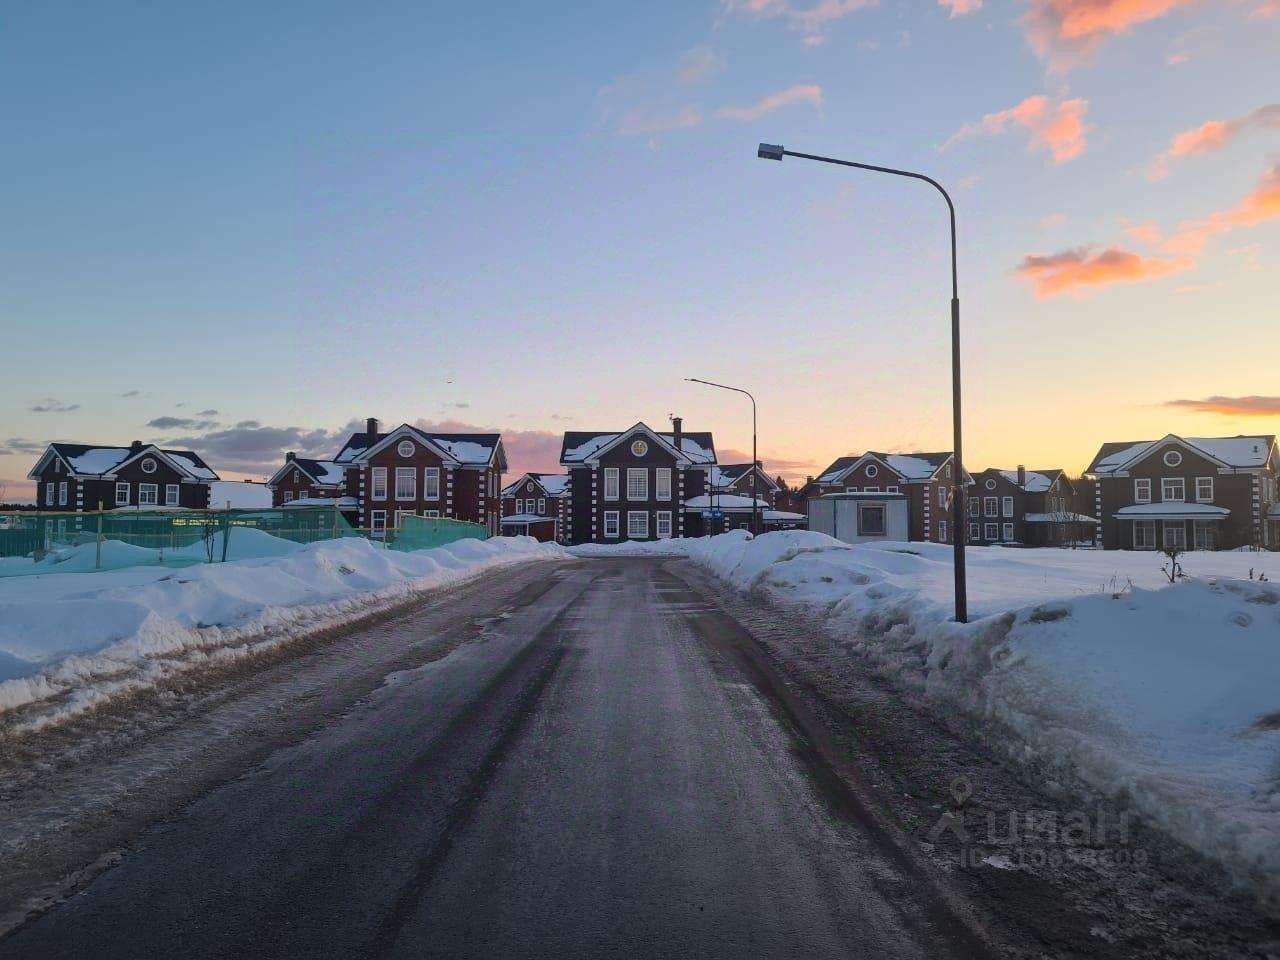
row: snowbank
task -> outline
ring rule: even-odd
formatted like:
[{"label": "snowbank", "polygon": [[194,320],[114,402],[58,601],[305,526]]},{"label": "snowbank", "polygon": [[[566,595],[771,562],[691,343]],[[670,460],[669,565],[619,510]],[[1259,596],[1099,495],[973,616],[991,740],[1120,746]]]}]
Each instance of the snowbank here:
[{"label": "snowbank", "polygon": [[983,732],[992,745],[1051,779],[1079,780],[1114,797],[1127,798],[1141,812],[1204,853],[1223,861],[1240,876],[1274,889],[1280,874],[1280,584],[1247,579],[1251,569],[1280,581],[1280,555],[1231,552],[1185,554],[1181,563],[1192,580],[1171,585],[1160,569],[1164,557],[1152,553],[974,548],[968,552],[971,624],[952,623],[951,547],[923,543],[849,546],[814,532],[769,533],[750,542],[743,533],[679,542],[678,549],[734,586],[804,612],[932,707],[962,717],[965,727]]},{"label": "snowbank", "polygon": [[[70,717],[113,696],[151,686],[164,678],[208,663],[241,657],[400,602],[414,594],[468,579],[486,570],[524,561],[564,557],[563,549],[522,537],[461,541],[439,548],[409,553],[387,551],[359,537],[288,548],[274,556],[275,544],[257,542],[258,558],[172,569],[138,567],[83,575],[35,576],[0,580],[0,721],[8,717],[22,730]],[[237,530],[230,541],[248,551],[253,547],[247,531]]]}]

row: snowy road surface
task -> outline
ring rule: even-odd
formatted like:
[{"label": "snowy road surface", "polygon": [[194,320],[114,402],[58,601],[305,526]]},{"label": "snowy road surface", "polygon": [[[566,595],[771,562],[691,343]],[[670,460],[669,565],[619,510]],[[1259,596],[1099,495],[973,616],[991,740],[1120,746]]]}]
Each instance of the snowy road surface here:
[{"label": "snowy road surface", "polygon": [[[459,592],[459,597],[378,625],[250,680],[249,689],[136,747],[131,767],[90,758],[42,801],[9,798],[7,849],[26,852],[30,888],[61,857],[76,866],[122,849],[118,862],[87,877],[82,890],[15,929],[0,945],[0,957],[839,957],[1140,955],[1107,932],[1124,926],[1114,901],[1081,910],[1040,877],[990,866],[952,878],[924,855],[874,788],[893,780],[896,748],[883,749],[885,772],[840,766],[833,732],[800,699],[741,621],[682,560],[616,559],[529,565]],[[934,787],[893,788],[932,815],[950,780],[928,759]],[[934,738],[952,760],[962,751],[943,734],[898,730],[914,764]],[[109,788],[153,768],[163,771],[155,784],[114,797]],[[202,723],[222,731],[226,743],[212,760],[193,733]],[[73,827],[40,834],[41,803]],[[874,743],[893,719],[862,717],[859,723]],[[131,816],[153,824],[138,836],[120,834]],[[0,913],[22,898],[0,880]],[[101,821],[78,835],[73,823]],[[1177,955],[1151,939],[1156,955]]]}]

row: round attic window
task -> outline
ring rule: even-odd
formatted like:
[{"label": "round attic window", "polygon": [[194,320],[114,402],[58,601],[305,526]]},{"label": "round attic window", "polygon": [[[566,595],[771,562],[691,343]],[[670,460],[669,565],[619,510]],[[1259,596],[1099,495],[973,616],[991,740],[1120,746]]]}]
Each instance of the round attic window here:
[{"label": "round attic window", "polygon": [[1168,450],[1163,457],[1163,461],[1166,466],[1173,467],[1179,466],[1183,460],[1182,454],[1175,450]]},{"label": "round attic window", "polygon": [[397,447],[397,451],[400,456],[405,458],[410,457],[414,454],[416,449],[414,444],[408,440],[402,440]]},{"label": "round attic window", "polygon": [[985,482],[985,488],[988,490],[994,490],[996,487],[996,482],[993,478],[988,478]]},{"label": "round attic window", "polygon": [[140,465],[143,472],[149,474],[154,473],[157,468],[157,464],[155,460],[151,458],[147,458],[142,461]]},{"label": "round attic window", "polygon": [[531,481],[526,487],[526,492],[532,493],[536,490],[534,485]]},{"label": "round attic window", "polygon": [[875,478],[878,474],[878,467],[874,464],[868,464],[865,469],[865,475],[869,478]]},{"label": "round attic window", "polygon": [[635,440],[631,446],[631,451],[635,457],[642,457],[646,455],[649,449],[646,441],[642,440]]}]

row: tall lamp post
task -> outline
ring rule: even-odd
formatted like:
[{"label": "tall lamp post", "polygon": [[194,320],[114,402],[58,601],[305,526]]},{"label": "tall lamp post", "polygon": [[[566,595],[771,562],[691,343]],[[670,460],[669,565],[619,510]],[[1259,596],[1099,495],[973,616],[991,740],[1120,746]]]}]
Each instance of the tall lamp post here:
[{"label": "tall lamp post", "polygon": [[786,150],[783,146],[761,143],[758,148],[758,158],[780,161],[785,157],[805,159],[920,180],[934,187],[946,201],[950,223],[952,289],[951,308],[952,358],[953,448],[953,483],[951,491],[953,518],[955,619],[962,623],[967,621],[967,597],[965,555],[966,526],[962,450],[960,345],[960,311],[958,293],[955,211],[953,202],[946,190],[935,180],[920,173]]},{"label": "tall lamp post", "polygon": [[759,513],[758,487],[757,428],[756,403],[754,396],[744,389],[704,380],[697,378],[686,378],[686,382],[693,382],[746,395],[750,399],[752,406],[752,531],[753,536],[758,535],[762,530]]}]

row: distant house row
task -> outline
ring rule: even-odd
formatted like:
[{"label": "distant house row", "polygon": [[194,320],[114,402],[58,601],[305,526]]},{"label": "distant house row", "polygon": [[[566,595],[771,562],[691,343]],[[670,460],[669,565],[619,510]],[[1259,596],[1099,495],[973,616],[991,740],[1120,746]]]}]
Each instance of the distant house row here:
[{"label": "distant house row", "polygon": [[[1169,435],[1158,440],[1104,443],[1082,477],[1073,479],[1062,469],[990,469],[956,478],[951,452],[892,453],[876,451],[841,458],[794,490],[753,463],[720,464],[710,432],[684,432],[682,418],[673,417],[669,431],[638,423],[625,430],[565,432],[559,457],[564,473],[528,473],[503,486],[506,458],[499,433],[440,433],[404,424],[385,432],[372,417],[326,461],[289,454],[267,483],[275,508],[335,505],[355,527],[376,532],[400,526],[406,515],[447,517],[482,524],[492,533],[524,534],[565,544],[604,543],[705,535],[750,526],[756,512],[765,531],[810,525],[849,540],[897,539],[946,543],[955,540],[952,499],[961,482],[966,496],[965,539],[973,544],[1023,546],[1089,545],[1109,549],[1229,549],[1246,546],[1280,550],[1280,460],[1274,435],[1198,438]],[[37,509],[77,513],[103,509],[207,508],[217,475],[198,454],[135,442],[128,446],[51,443],[27,475],[37,483]]]}]

